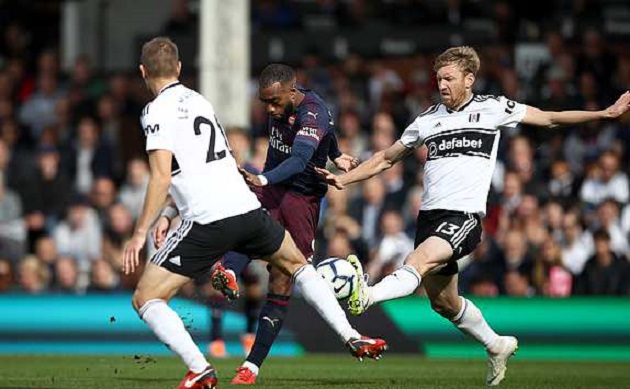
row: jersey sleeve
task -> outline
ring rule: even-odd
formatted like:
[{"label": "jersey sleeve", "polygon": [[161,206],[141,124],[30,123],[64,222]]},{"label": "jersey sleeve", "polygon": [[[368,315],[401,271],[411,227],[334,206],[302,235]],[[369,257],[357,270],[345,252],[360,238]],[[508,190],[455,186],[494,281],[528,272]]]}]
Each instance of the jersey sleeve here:
[{"label": "jersey sleeve", "polygon": [[174,141],[175,113],[170,114],[169,111],[157,106],[149,106],[145,109],[145,113],[141,118],[141,123],[146,139],[146,151],[157,150],[159,149],[174,152]]},{"label": "jersey sleeve", "polygon": [[328,109],[320,104],[310,104],[301,110],[299,120],[300,125],[294,141],[303,140],[309,141],[317,147],[320,142],[329,131],[331,127],[331,119],[329,115]]},{"label": "jersey sleeve", "polygon": [[424,141],[424,135],[422,134],[421,127],[422,121],[421,117],[418,117],[410,124],[406,128],[401,136],[400,140],[402,144],[406,147],[411,148],[416,148],[422,145]]},{"label": "jersey sleeve", "polygon": [[503,96],[499,96],[498,103],[496,108],[497,122],[497,127],[510,128],[514,128],[524,119],[526,111],[526,105],[524,104],[518,103]]}]

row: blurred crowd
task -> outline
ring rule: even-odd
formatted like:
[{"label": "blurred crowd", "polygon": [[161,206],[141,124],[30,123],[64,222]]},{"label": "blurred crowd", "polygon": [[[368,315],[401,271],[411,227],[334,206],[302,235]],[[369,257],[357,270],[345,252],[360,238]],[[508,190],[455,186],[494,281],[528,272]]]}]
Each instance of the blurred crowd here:
[{"label": "blurred crowd", "polygon": [[[31,293],[65,293],[114,292],[133,289],[139,275],[125,276],[120,273],[122,244],[130,237],[143,200],[149,173],[139,121],[140,111],[150,98],[137,71],[104,74],[87,56],[77,57],[70,72],[60,72],[58,50],[49,46],[35,51],[29,44],[27,28],[19,24],[2,25],[0,53],[0,291],[16,290]],[[482,296],[515,296],[630,295],[630,230],[629,179],[630,114],[615,122],[602,122],[550,130],[523,127],[503,132],[489,198],[482,242],[470,257],[459,262],[462,292]],[[394,143],[410,121],[438,100],[431,59],[443,49],[403,58],[363,58],[355,53],[332,63],[312,52],[295,65],[300,85],[318,92],[329,104],[335,116],[340,149],[363,160]],[[548,110],[605,108],[630,87],[630,56],[618,46],[609,43],[597,28],[589,28],[568,38],[565,31],[550,30],[541,36],[548,59],[539,63],[530,80],[524,80],[515,69],[515,44],[504,41],[477,48],[482,58],[482,69],[475,84],[475,93],[501,95]],[[330,189],[322,205],[315,260],[357,253],[365,263],[373,283],[398,267],[413,248],[416,215],[422,204],[423,183],[422,170],[427,150],[422,147],[404,161],[379,176],[343,191]],[[265,114],[256,97],[256,79],[253,73],[251,92],[251,128],[229,128],[227,137],[239,163],[262,169],[268,145]],[[182,33],[186,11],[174,7],[174,16],[158,33]],[[258,24],[266,5],[278,5],[286,2],[259,1],[252,11]],[[198,87],[193,73],[181,80],[191,88]],[[150,241],[145,255],[154,250]]]}]

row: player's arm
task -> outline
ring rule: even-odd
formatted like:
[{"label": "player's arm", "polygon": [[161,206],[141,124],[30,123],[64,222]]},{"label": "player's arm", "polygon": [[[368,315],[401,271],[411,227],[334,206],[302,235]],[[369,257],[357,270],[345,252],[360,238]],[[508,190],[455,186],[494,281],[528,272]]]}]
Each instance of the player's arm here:
[{"label": "player's arm", "polygon": [[158,213],[162,208],[167,200],[168,192],[171,180],[171,168],[172,152],[168,150],[157,149],[149,151],[150,176],[142,211],[137,221],[133,236],[126,246],[123,255],[123,271],[127,274],[132,273],[139,264],[139,253],[146,241],[146,237],[149,230]]},{"label": "player's arm", "polygon": [[609,119],[614,119],[619,117],[630,109],[630,92],[626,92],[620,96],[614,104],[603,110],[597,111],[562,111],[558,112],[552,111],[544,111],[534,107],[527,106],[525,115],[522,121],[525,124],[549,128],[555,128],[559,126],[566,125],[578,124],[596,120]]},{"label": "player's arm", "polygon": [[334,162],[335,166],[342,171],[347,172],[358,166],[358,159],[352,156],[341,152],[339,148],[338,139],[335,133],[332,131],[330,146],[328,156],[330,160]]},{"label": "player's arm", "polygon": [[343,189],[347,185],[368,179],[390,168],[398,162],[413,152],[414,148],[406,146],[399,140],[387,149],[376,153],[370,158],[362,163],[356,168],[344,174],[337,176],[325,169],[321,169],[317,168],[317,170],[326,180],[331,185],[333,185],[339,189]]},{"label": "player's arm", "polygon": [[258,175],[253,174],[241,168],[239,170],[249,185],[258,186],[264,186],[281,182],[296,174],[303,172],[308,162],[315,152],[318,143],[296,137],[292,146],[291,156],[273,169],[262,174]]}]

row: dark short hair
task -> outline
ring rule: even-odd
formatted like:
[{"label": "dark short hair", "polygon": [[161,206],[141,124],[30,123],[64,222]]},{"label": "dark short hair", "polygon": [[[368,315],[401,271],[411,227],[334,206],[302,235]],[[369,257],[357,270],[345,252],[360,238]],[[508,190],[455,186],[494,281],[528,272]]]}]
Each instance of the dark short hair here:
[{"label": "dark short hair", "polygon": [[177,45],[173,41],[167,37],[157,37],[143,44],[140,61],[145,68],[147,73],[151,77],[156,77],[161,78],[177,76],[177,69],[179,58]]},{"label": "dark short hair", "polygon": [[593,238],[595,241],[600,240],[610,241],[610,235],[608,231],[607,230],[603,228],[598,228],[593,234]]},{"label": "dark short hair", "polygon": [[277,82],[281,84],[285,84],[289,82],[294,82],[296,78],[295,71],[291,67],[284,64],[277,63],[273,63],[266,66],[262,71],[259,78],[259,87],[262,89],[266,88]]}]

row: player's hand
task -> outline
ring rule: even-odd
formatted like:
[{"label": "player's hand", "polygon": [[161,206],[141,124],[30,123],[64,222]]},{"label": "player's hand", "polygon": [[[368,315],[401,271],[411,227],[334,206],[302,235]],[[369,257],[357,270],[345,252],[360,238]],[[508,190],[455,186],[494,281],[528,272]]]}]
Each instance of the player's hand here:
[{"label": "player's hand", "polygon": [[356,158],[344,153],[342,153],[342,155],[337,158],[333,161],[336,167],[341,170],[345,172],[349,172],[348,171],[357,167],[360,161]]},{"label": "player's hand", "polygon": [[338,176],[325,169],[321,168],[315,168],[317,172],[328,184],[333,186],[337,188],[338,189],[344,189],[345,187]]},{"label": "player's hand", "polygon": [[630,108],[630,90],[621,95],[617,101],[612,105],[606,109],[606,113],[608,118],[617,118],[627,112]]},{"label": "player's hand", "polygon": [[153,239],[155,248],[158,249],[161,247],[165,240],[169,229],[171,221],[165,216],[160,216],[157,221],[155,226],[153,230]]},{"label": "player's hand", "polygon": [[238,167],[238,169],[240,173],[243,177],[248,185],[251,186],[257,186],[261,187],[264,186],[259,177],[253,173],[249,172],[244,169],[240,167]]},{"label": "player's hand", "polygon": [[146,234],[135,233],[133,236],[125,245],[123,253],[123,273],[126,275],[133,273],[139,265],[139,254],[145,244],[146,240]]}]

